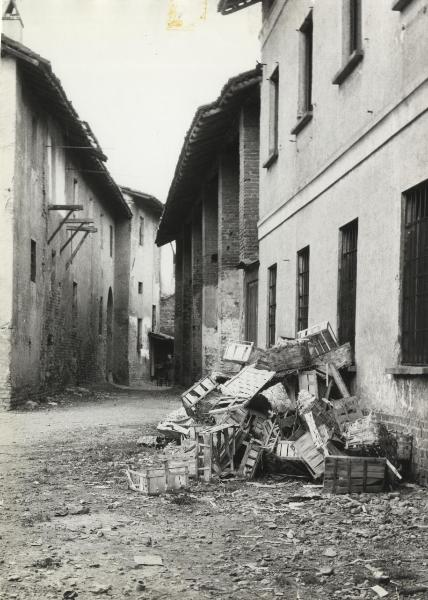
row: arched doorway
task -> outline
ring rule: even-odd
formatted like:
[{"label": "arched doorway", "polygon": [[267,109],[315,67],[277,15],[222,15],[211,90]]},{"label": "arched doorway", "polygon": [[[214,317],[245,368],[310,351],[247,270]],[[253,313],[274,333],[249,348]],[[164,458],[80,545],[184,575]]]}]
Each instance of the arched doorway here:
[{"label": "arched doorway", "polygon": [[113,375],[112,376],[113,368],[113,296],[112,291],[110,286],[108,293],[107,308],[106,333],[106,378],[108,381],[112,381]]}]

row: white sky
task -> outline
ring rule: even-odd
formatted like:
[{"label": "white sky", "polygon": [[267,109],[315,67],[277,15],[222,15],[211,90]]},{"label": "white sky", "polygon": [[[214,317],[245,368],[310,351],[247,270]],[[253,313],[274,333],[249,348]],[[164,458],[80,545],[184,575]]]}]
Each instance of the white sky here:
[{"label": "white sky", "polygon": [[[217,0],[19,0],[18,5],[25,24],[23,43],[52,62],[54,72],[61,80],[67,94],[82,119],[88,121],[109,159],[107,165],[118,183],[152,194],[165,201],[183,140],[197,107],[216,98],[227,79],[243,71],[253,68],[259,55],[260,4],[225,17],[216,12]],[[169,10],[173,1],[179,11],[184,7],[183,22],[196,19],[197,23],[182,30],[167,29]],[[205,19],[197,18],[203,11],[204,4],[208,5]]]}]

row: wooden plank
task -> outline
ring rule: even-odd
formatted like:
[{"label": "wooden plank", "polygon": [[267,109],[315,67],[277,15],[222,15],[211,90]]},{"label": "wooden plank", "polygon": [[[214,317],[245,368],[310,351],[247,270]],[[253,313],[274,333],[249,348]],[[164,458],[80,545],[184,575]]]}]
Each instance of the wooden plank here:
[{"label": "wooden plank", "polygon": [[49,204],[48,206],[48,210],[55,210],[76,211],[80,211],[84,209],[83,205],[66,204],[62,205],[53,204]]},{"label": "wooden plank", "polygon": [[73,218],[69,220],[65,221],[67,225],[72,224],[78,224],[83,223],[90,224],[94,222],[94,219],[92,218],[84,217],[80,218]]},{"label": "wooden plank", "polygon": [[335,382],[335,383],[339,390],[343,398],[350,397],[350,394],[347,388],[345,383],[342,378],[339,372],[333,363],[328,363],[328,367]]}]

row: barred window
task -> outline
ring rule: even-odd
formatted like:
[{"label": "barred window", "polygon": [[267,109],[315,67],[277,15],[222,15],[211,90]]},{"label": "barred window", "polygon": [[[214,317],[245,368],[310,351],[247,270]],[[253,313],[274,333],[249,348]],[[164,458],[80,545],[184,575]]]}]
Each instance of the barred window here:
[{"label": "barred window", "polygon": [[339,265],[338,307],[338,335],[340,343],[350,342],[354,347],[355,337],[356,303],[357,262],[358,226],[358,218],[344,226],[340,230]]},{"label": "barred window", "polygon": [[421,365],[428,365],[428,180],[405,192],[404,254],[403,271],[402,313],[402,364]]},{"label": "barred window", "polygon": [[297,255],[297,330],[300,331],[308,327],[309,295],[309,245],[299,251]]}]

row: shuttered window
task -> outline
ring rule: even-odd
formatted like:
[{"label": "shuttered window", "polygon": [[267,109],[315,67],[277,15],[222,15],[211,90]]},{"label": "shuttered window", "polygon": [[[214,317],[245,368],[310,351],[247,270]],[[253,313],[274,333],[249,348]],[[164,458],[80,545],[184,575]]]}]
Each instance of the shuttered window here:
[{"label": "shuttered window", "polygon": [[338,298],[338,336],[341,344],[348,342],[354,347],[355,337],[356,305],[357,262],[358,226],[358,221],[357,219],[340,228],[339,255],[339,275]]},{"label": "shuttered window", "polygon": [[402,364],[423,365],[428,364],[428,180],[411,189],[405,195],[404,251],[402,305]]}]

